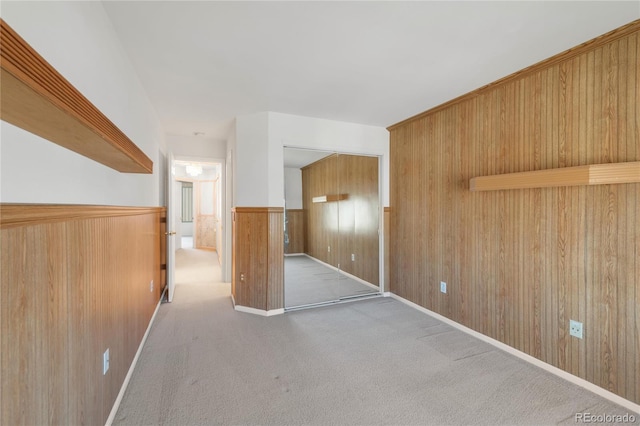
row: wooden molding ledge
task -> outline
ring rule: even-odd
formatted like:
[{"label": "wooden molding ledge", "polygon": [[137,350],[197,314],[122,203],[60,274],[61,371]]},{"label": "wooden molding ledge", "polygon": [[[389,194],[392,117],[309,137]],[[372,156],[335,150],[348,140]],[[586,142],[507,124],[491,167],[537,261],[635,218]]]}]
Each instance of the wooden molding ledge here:
[{"label": "wooden molding ledge", "polygon": [[313,203],[318,203],[333,202],[340,201],[348,199],[348,194],[328,194],[321,196],[313,197],[312,200]]},{"label": "wooden molding ledge", "polygon": [[0,99],[0,118],[5,121],[116,170],[129,173],[152,173],[153,167],[152,160],[87,99],[46,61],[2,19],[0,19],[0,62],[1,70]]},{"label": "wooden molding ledge", "polygon": [[635,183],[640,183],[640,161],[632,162],[587,165],[563,168],[513,173],[471,178],[470,183],[470,191],[476,191],[502,190],[568,186],[612,184]]},{"label": "wooden molding ledge", "polygon": [[109,217],[126,216],[132,216],[159,213],[166,211],[166,207],[129,207],[115,206],[81,205],[41,204],[22,204],[0,203],[0,228],[5,228],[18,226],[35,225],[72,220]]}]

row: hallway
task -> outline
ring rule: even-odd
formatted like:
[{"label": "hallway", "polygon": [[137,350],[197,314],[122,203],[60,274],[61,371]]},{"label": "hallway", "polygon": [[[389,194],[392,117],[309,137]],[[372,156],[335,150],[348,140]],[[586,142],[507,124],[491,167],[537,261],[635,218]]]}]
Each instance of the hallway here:
[{"label": "hallway", "polygon": [[189,248],[177,249],[175,262],[176,268],[175,274],[176,294],[182,285],[186,285],[200,283],[215,283],[221,281],[221,270],[217,253],[213,251]]}]

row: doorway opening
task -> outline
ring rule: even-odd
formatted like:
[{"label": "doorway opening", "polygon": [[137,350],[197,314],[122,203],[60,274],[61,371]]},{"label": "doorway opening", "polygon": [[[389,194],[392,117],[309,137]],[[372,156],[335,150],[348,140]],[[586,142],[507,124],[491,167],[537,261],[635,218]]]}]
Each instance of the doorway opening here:
[{"label": "doorway opening", "polygon": [[225,254],[224,222],[225,218],[224,195],[224,166],[222,161],[208,161],[178,158],[171,158],[169,189],[171,195],[168,199],[167,213],[171,229],[167,234],[172,244],[168,244],[167,266],[168,270],[167,281],[169,289],[167,301],[172,301],[174,288],[181,284],[213,282],[221,280]]},{"label": "doorway opening", "polygon": [[174,193],[178,195],[175,200],[174,211],[179,214],[176,232],[176,249],[185,248],[192,248],[217,251],[221,245],[222,207],[221,164],[217,163],[196,162],[179,160],[174,160],[176,189]]},{"label": "doorway opening", "polygon": [[284,310],[298,309],[381,295],[380,238],[381,215],[380,190],[380,160],[378,156],[352,154],[285,147],[284,152],[285,212],[284,257]]}]

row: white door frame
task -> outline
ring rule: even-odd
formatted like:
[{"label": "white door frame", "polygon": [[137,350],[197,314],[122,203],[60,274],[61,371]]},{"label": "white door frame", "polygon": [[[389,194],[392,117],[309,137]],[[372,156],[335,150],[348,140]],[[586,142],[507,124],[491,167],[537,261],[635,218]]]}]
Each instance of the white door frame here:
[{"label": "white door frame", "polygon": [[166,248],[167,252],[166,257],[167,264],[166,266],[167,294],[167,301],[172,302],[175,286],[175,242],[176,228],[174,207],[173,205],[175,196],[174,187],[175,178],[174,157],[172,152],[167,153],[167,175],[166,179],[167,183],[166,230]]},{"label": "white door frame", "polygon": [[[220,192],[218,195],[218,201],[221,207],[221,216],[220,221],[222,248],[222,254],[218,249],[218,255],[220,256],[221,274],[222,272],[223,282],[226,275],[228,264],[227,259],[230,259],[231,253],[231,246],[226,242],[227,228],[226,223],[228,217],[230,217],[230,211],[227,211],[226,200],[227,183],[226,182],[226,166],[225,159],[212,157],[201,157],[174,155],[168,173],[171,174],[171,168],[174,167],[174,161],[187,161],[197,163],[212,163],[219,164],[221,168],[220,171]],[[175,265],[167,265],[167,268],[171,267],[175,267]],[[169,257],[167,257],[167,261],[169,261]]]}]

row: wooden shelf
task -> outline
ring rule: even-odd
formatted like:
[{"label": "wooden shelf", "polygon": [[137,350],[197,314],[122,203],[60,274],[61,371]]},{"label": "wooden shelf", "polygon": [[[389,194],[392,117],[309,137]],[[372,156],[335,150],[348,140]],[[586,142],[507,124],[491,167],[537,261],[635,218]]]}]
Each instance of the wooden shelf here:
[{"label": "wooden shelf", "polygon": [[329,194],[321,196],[313,197],[311,202],[316,203],[334,202],[337,201],[345,200],[348,198],[348,194]]},{"label": "wooden shelf", "polygon": [[609,184],[640,183],[640,161],[632,162],[588,165],[563,168],[485,176],[472,178],[470,182],[470,191],[476,191],[502,190],[567,186],[592,185]]},{"label": "wooden shelf", "polygon": [[0,56],[1,76],[0,95],[1,101],[0,118],[5,121],[116,170],[129,173],[152,173],[154,162],[103,114],[0,18]]}]

